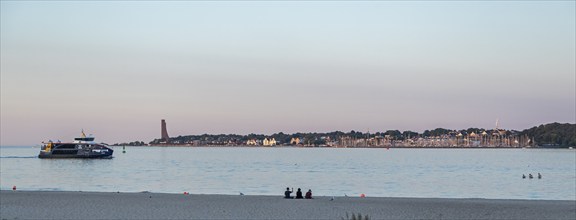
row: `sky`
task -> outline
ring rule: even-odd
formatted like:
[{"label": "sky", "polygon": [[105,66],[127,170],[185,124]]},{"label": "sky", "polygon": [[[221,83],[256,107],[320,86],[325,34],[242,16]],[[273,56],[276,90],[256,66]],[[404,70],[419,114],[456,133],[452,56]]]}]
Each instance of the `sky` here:
[{"label": "sky", "polygon": [[83,130],[108,144],[135,141],[149,141],[160,137],[160,119],[166,120],[170,136],[201,134],[262,134],[306,132],[411,130],[419,132],[440,127],[449,129],[494,128],[497,118],[501,128],[520,130],[551,122],[576,123],[576,1],[207,1],[1,1],[0,146],[35,145],[48,140],[71,140]]}]

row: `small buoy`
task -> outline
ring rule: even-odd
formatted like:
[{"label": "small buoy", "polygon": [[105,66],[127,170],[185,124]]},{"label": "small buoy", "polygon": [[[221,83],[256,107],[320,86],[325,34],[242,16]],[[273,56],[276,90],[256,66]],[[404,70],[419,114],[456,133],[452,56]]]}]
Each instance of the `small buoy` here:
[{"label": "small buoy", "polygon": [[360,196],[361,198],[365,198],[365,194],[362,193]]},{"label": "small buoy", "polygon": [[14,186],[13,185],[12,190],[16,190],[16,186]]},{"label": "small buoy", "polygon": [[188,195],[189,193],[188,192],[184,192],[184,195]]}]

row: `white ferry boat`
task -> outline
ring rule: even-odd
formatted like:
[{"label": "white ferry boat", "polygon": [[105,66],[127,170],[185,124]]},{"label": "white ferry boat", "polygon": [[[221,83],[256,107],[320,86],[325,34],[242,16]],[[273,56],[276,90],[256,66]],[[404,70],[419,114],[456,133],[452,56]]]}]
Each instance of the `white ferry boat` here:
[{"label": "white ferry boat", "polygon": [[50,141],[47,143],[43,144],[40,152],[38,156],[40,158],[112,158],[113,150],[104,144],[95,142],[93,137],[87,137],[82,130],[82,136],[74,139],[73,143],[66,143],[54,142]]}]

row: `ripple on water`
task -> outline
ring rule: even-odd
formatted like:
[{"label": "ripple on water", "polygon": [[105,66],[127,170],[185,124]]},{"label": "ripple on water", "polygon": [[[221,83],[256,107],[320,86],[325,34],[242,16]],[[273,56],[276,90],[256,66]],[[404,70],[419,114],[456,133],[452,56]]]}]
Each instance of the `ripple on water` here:
[{"label": "ripple on water", "polygon": [[[563,199],[572,200],[576,199],[575,151],[495,149],[456,150],[452,149],[397,149],[386,151],[367,149],[310,149],[304,148],[292,149],[278,148],[270,149],[248,148],[173,148],[131,147],[128,154],[121,154],[110,160],[43,160],[35,158],[39,149],[25,148],[3,148],[1,160],[1,187],[17,185],[19,189],[42,190],[60,190],[75,191],[80,190],[121,192],[151,190],[155,192],[179,192],[187,188],[191,192],[226,194],[281,194],[286,186],[298,186],[312,189],[315,195],[355,195],[361,193],[373,196],[434,197],[467,198],[524,199]],[[540,172],[545,177],[541,180],[521,179],[522,174]]]}]

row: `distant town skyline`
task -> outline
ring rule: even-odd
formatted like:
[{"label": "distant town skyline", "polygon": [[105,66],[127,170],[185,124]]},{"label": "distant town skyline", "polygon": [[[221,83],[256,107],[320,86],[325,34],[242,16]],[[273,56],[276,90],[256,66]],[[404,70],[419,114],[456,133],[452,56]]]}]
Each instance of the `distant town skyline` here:
[{"label": "distant town skyline", "polygon": [[158,121],[165,118],[170,136],[197,134],[262,134],[306,132],[411,130],[418,132],[433,128],[463,129],[473,127],[492,129],[497,118],[502,128],[520,130],[552,122],[576,123],[576,1],[308,1],[168,1],[1,1],[0,38],[0,145],[35,145],[42,141],[77,137],[82,129],[95,136],[99,142],[114,143],[159,138]]}]

